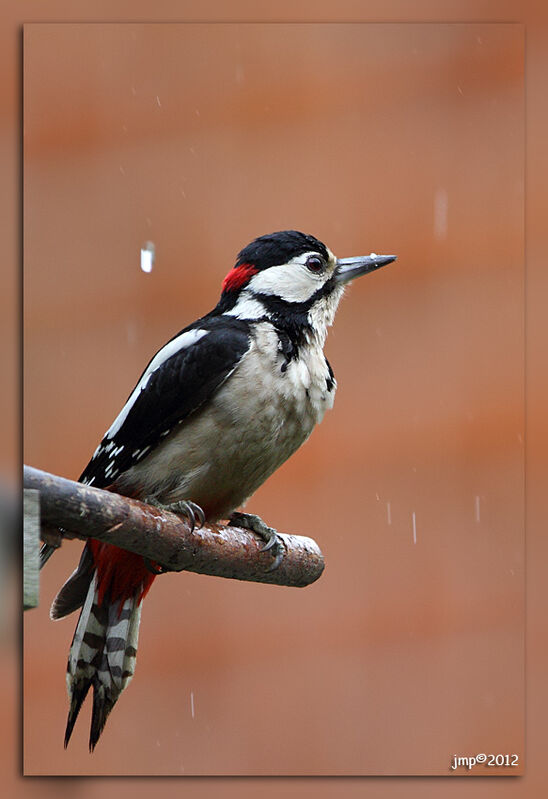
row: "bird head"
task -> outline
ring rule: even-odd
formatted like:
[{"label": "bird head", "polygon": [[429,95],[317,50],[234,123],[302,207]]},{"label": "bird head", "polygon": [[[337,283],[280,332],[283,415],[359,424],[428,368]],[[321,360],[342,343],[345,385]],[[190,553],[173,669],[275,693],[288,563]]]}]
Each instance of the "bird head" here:
[{"label": "bird head", "polygon": [[327,327],[332,324],[337,307],[347,284],[357,277],[375,270],[395,260],[396,256],[374,255],[339,259],[320,241],[314,237],[294,230],[288,230],[262,236],[254,240],[241,251],[234,266],[225,278],[218,310],[243,319],[268,318],[280,326],[309,329],[324,340]]}]

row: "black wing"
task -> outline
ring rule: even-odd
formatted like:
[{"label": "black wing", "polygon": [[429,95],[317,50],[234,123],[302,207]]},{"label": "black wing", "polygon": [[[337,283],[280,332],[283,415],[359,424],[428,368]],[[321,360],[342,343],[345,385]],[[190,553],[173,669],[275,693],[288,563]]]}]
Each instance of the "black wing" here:
[{"label": "black wing", "polygon": [[199,320],[172,338],[151,360],[119,415],[102,440],[78,481],[101,488],[108,486],[122,473],[141,460],[168,434],[213,395],[232,373],[250,346],[249,324],[238,319],[215,316]]}]

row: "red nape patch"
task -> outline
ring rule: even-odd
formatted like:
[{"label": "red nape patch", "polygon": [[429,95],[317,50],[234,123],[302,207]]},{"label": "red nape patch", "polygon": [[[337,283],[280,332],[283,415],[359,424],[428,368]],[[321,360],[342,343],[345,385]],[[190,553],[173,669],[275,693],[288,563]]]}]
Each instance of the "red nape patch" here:
[{"label": "red nape patch", "polygon": [[[102,604],[105,594],[108,590],[110,601],[123,600],[137,594],[139,602],[145,597],[155,577],[146,567],[142,556],[103,542],[91,538],[89,542],[97,572],[98,604]],[[122,602],[119,607],[121,612]]]},{"label": "red nape patch", "polygon": [[256,267],[251,264],[244,263],[233,268],[226,276],[223,283],[223,291],[226,292],[234,291],[238,290],[248,282],[253,275],[259,271]]}]

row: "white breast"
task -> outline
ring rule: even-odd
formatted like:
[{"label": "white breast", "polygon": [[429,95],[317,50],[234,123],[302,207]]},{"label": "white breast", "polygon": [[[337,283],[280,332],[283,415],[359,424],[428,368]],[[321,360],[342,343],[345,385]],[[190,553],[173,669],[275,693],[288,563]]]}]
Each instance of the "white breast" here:
[{"label": "white breast", "polygon": [[182,424],[155,450],[126,474],[131,482],[137,481],[146,494],[166,503],[189,498],[203,507],[209,519],[224,518],[247,499],[308,437],[327,409],[333,406],[335,385],[328,391],[329,372],[319,343],[312,342],[282,369],[285,358],[278,345],[278,336],[271,324],[267,322],[255,325],[255,335],[250,349],[230,378],[206,405]]}]

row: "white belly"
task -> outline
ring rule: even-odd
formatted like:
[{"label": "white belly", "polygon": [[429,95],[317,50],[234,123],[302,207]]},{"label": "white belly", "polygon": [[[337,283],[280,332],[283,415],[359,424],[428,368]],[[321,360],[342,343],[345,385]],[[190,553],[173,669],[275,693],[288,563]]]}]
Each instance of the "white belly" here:
[{"label": "white belly", "polygon": [[204,408],[196,412],[173,431],[157,449],[123,476],[123,481],[140,485],[140,493],[165,503],[191,499],[203,508],[209,520],[225,518],[235,509],[243,504],[254,492],[308,437],[327,409],[333,406],[335,385],[328,391],[329,374],[320,345],[306,349],[306,355],[289,362],[285,371],[280,370],[285,359],[278,349],[278,336],[269,323],[257,325],[255,339],[252,346],[235,371]]}]

